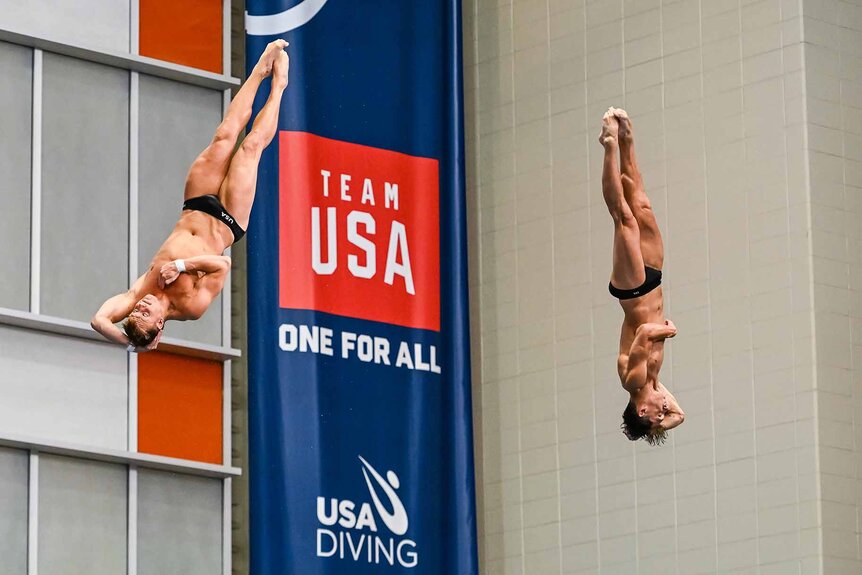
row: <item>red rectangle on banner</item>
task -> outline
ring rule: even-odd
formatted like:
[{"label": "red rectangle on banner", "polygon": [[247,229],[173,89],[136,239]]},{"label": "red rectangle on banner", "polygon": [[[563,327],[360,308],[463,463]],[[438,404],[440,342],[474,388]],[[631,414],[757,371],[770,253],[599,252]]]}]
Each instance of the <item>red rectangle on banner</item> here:
[{"label": "red rectangle on banner", "polygon": [[439,195],[438,161],[330,139],[303,132],[282,131],[279,135],[279,299],[281,308],[307,309],[410,327],[440,331]]}]

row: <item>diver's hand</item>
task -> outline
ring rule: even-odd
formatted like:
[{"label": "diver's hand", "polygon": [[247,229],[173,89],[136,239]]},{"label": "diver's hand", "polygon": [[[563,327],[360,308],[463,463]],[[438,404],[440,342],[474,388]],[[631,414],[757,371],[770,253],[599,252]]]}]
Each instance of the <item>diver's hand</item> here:
[{"label": "diver's hand", "polygon": [[159,286],[162,290],[168,285],[175,281],[179,276],[181,272],[178,268],[176,261],[172,261],[163,265],[160,270]]},{"label": "diver's hand", "polygon": [[677,329],[673,322],[671,320],[667,319],[665,321],[665,325],[671,330],[669,334],[666,336],[669,338],[673,338],[677,333]]},{"label": "diver's hand", "polygon": [[144,353],[155,350],[159,343],[163,333],[161,329],[151,343],[144,347],[139,347],[137,346],[130,350],[136,353]]},{"label": "diver's hand", "polygon": [[145,351],[151,351],[156,349],[160,341],[163,334],[163,330],[160,330],[152,342],[145,347]]}]

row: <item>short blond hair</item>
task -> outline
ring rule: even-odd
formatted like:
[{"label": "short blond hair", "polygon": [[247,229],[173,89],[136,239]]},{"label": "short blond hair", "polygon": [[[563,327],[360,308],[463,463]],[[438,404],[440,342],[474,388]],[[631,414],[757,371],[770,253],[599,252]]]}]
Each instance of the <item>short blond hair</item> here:
[{"label": "short blond hair", "polygon": [[155,326],[149,329],[144,329],[139,326],[136,318],[128,317],[123,325],[123,329],[131,344],[139,348],[144,348],[151,344],[155,339],[159,332],[159,328]]}]

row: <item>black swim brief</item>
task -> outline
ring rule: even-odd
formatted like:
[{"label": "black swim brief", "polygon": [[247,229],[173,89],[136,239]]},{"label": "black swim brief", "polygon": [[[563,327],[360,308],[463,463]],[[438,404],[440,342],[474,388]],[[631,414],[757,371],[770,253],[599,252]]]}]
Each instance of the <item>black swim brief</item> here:
[{"label": "black swim brief", "polygon": [[646,277],[644,283],[637,287],[632,289],[621,289],[615,287],[609,282],[609,290],[612,295],[620,300],[637,298],[646,294],[653,290],[661,284],[662,274],[660,270],[645,266],[645,273]]},{"label": "black swim brief", "polygon": [[244,235],[245,231],[228,212],[219,200],[217,196],[211,194],[192,198],[184,202],[182,209],[200,211],[210,215],[227,225],[232,231],[234,238],[234,243],[238,242]]}]

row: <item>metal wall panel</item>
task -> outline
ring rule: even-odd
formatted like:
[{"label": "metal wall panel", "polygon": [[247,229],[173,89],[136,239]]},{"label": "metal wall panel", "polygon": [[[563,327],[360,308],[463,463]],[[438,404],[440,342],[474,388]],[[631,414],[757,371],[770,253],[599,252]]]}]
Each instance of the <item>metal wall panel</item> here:
[{"label": "metal wall panel", "polygon": [[51,40],[128,53],[129,47],[130,17],[130,3],[113,0],[80,0],[61,2],[54,0],[0,0],[1,28],[17,32],[44,37]]},{"label": "metal wall panel", "polygon": [[222,480],[194,477],[149,470],[140,470],[138,477],[138,575],[161,575],[165,573],[181,573],[185,575],[210,575],[221,572],[222,542]]},{"label": "metal wall panel", "polygon": [[32,50],[11,44],[0,43],[0,107],[0,175],[0,243],[3,247],[0,252],[0,307],[27,310],[29,306],[30,260],[30,202],[32,137],[31,130],[32,86]]},{"label": "metal wall panel", "polygon": [[0,575],[25,575],[27,571],[28,496],[28,472],[29,458],[27,452],[13,449],[0,448]]},{"label": "metal wall panel", "polygon": [[128,192],[129,72],[51,54],[45,54],[44,58],[41,253],[41,313],[84,321],[88,321],[105,299],[128,288]]},{"label": "metal wall panel", "polygon": [[126,572],[127,541],[127,467],[120,465],[84,461],[63,457],[40,455],[39,475],[39,575],[118,575]]},{"label": "metal wall panel", "polygon": [[125,350],[104,344],[84,341],[9,327],[0,327],[0,434],[11,434],[112,449],[125,449],[127,438],[127,359]]}]

